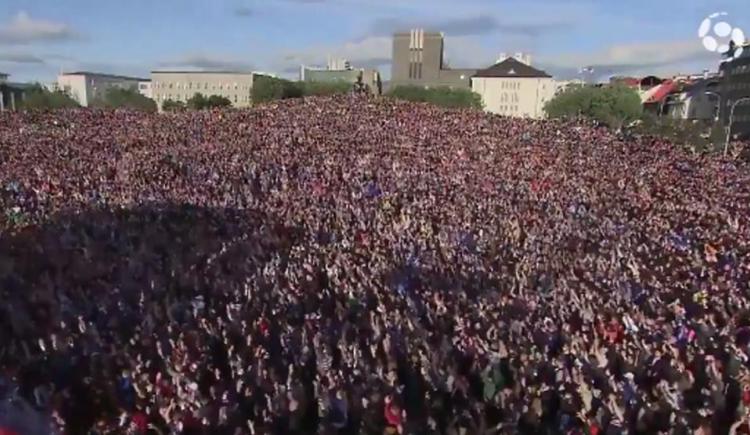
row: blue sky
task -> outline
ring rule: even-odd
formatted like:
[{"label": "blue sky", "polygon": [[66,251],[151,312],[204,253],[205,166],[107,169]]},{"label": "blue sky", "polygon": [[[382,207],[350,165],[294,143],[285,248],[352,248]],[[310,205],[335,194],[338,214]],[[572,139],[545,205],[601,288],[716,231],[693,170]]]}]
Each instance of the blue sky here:
[{"label": "blue sky", "polygon": [[749,0],[625,0],[257,0],[0,0],[0,69],[16,81],[38,80],[51,82],[59,71],[86,70],[144,76],[154,69],[249,69],[293,76],[300,64],[323,65],[328,54],[350,59],[355,66],[377,66],[387,78],[390,70],[391,32],[418,26],[446,33],[446,56],[453,67],[483,67],[491,65],[501,52],[527,51],[533,55],[533,63],[560,77],[575,76],[580,67],[592,65],[598,77],[616,74],[664,74],[699,72],[705,68],[716,69],[720,56],[704,51],[696,32],[702,19],[714,11],[727,11],[729,23],[750,32]]}]

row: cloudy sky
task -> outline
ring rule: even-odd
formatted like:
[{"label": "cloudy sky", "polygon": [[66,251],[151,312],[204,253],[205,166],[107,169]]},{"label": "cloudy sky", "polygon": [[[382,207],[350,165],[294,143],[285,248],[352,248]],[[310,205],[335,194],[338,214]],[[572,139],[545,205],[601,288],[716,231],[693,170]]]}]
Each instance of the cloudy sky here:
[{"label": "cloudy sky", "polygon": [[143,76],[153,69],[248,69],[271,72],[293,77],[301,64],[322,65],[328,54],[348,58],[357,66],[377,66],[387,79],[390,74],[391,32],[418,26],[446,33],[446,56],[452,67],[483,67],[491,65],[501,52],[527,51],[533,55],[533,63],[560,77],[574,77],[582,66],[592,66],[598,79],[616,74],[667,74],[715,69],[720,56],[705,51],[696,33],[702,19],[713,12],[727,11],[730,24],[750,32],[750,17],[745,0],[308,0],[0,0],[0,71],[10,73],[13,81],[52,81],[59,71],[85,70]]}]

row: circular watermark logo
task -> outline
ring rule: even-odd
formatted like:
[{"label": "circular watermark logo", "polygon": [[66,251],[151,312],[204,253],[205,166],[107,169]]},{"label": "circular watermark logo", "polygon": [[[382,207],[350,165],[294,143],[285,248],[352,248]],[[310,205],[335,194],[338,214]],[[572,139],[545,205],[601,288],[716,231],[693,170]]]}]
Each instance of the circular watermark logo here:
[{"label": "circular watermark logo", "polygon": [[734,42],[734,52],[729,54],[729,60],[739,58],[743,50],[742,46],[745,42],[745,36],[744,32],[741,28],[733,26],[729,20],[729,15],[725,12],[714,12],[705,18],[701,23],[698,30],[698,35],[705,49],[709,51],[723,54],[729,52],[731,47],[730,44]]}]

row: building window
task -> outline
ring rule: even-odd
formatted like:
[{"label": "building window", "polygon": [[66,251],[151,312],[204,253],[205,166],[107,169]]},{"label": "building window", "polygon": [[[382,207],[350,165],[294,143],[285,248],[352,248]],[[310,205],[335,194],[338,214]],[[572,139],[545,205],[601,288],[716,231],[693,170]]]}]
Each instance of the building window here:
[{"label": "building window", "polygon": [[204,90],[207,90],[208,88],[208,83],[206,83],[208,82],[204,83]]},{"label": "building window", "polygon": [[237,103],[238,101],[238,97],[235,93],[234,98],[234,103]]},{"label": "building window", "polygon": [[169,83],[169,89],[172,89],[173,87],[173,83]]}]

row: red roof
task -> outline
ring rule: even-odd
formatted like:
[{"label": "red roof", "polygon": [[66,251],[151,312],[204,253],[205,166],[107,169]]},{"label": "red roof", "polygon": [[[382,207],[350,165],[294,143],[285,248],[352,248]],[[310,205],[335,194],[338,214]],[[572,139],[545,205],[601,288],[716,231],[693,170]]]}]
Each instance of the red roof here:
[{"label": "red roof", "polygon": [[656,86],[648,91],[647,97],[644,99],[643,103],[645,104],[661,102],[668,95],[673,92],[678,82],[671,80],[666,80],[661,84]]}]

